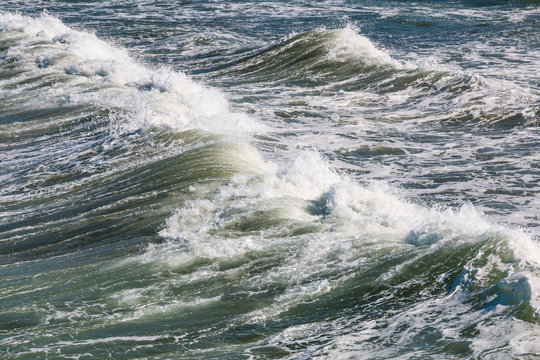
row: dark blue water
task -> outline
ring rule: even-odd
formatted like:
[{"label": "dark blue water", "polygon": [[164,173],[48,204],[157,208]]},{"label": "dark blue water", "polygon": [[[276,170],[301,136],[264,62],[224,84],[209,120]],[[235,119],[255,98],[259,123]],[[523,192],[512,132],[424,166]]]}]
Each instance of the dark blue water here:
[{"label": "dark blue water", "polygon": [[256,359],[276,358],[383,359],[540,358],[540,250],[539,246],[540,186],[540,9],[536,1],[385,2],[381,1],[268,2],[136,1],[129,2],[4,1],[0,8],[0,357],[8,359],[63,358],[168,359],[175,358]]}]

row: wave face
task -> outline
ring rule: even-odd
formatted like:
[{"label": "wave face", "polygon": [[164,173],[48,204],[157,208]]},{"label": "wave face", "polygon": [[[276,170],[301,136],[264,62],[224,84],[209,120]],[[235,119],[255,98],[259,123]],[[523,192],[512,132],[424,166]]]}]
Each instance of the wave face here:
[{"label": "wave face", "polygon": [[540,358],[540,248],[538,243],[540,92],[538,85],[538,12],[533,2],[393,3],[288,2],[221,4],[196,1],[184,4],[140,0],[125,4],[47,2],[37,5],[14,0],[0,6],[0,356],[7,359],[48,358],[289,358],[293,359],[482,358]]}]

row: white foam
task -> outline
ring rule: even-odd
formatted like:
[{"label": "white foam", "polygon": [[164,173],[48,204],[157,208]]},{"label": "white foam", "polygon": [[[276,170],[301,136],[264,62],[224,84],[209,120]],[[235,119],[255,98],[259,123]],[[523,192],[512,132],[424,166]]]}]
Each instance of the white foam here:
[{"label": "white foam", "polygon": [[[131,129],[158,126],[169,127],[176,130],[195,128],[217,133],[233,135],[246,132],[263,131],[265,127],[246,115],[232,111],[225,96],[219,91],[194,82],[185,75],[166,68],[155,70],[147,68],[133,60],[125,49],[117,47],[97,38],[94,34],[69,28],[56,18],[45,13],[36,19],[16,14],[2,13],[0,17],[0,28],[9,32],[22,32],[25,36],[18,45],[10,48],[5,56],[10,56],[25,64],[27,69],[34,72],[52,72],[60,76],[68,75],[68,82],[61,87],[49,87],[40,95],[40,100],[49,104],[54,100],[60,103],[78,104],[93,103],[103,106],[122,109],[127,115],[129,122],[123,125]],[[43,42],[35,49],[28,51],[28,46],[36,41]],[[40,64],[47,64],[46,69],[39,68]]]},{"label": "white foam", "polygon": [[[291,163],[280,166],[267,164],[265,172],[260,175],[239,175],[232,178],[231,182],[220,190],[214,199],[189,201],[184,208],[179,209],[174,216],[169,219],[167,228],[161,233],[164,237],[175,238],[174,232],[197,228],[201,231],[200,226],[210,226],[216,229],[232,218],[231,209],[235,208],[241,213],[262,209],[279,201],[288,209],[288,215],[298,220],[328,222],[346,233],[357,234],[373,227],[373,231],[387,232],[390,237],[405,239],[414,245],[425,245],[423,238],[426,234],[438,233],[437,242],[455,239],[475,238],[487,233],[509,232],[501,226],[495,225],[486,220],[485,216],[468,203],[456,210],[448,209],[442,211],[435,209],[428,209],[409,203],[398,196],[396,191],[382,182],[374,182],[367,186],[361,186],[347,177],[337,174],[317,153],[304,151]],[[320,208],[314,214],[306,209],[306,202],[316,201]],[[229,213],[224,214],[224,206]]]},{"label": "white foam", "polygon": [[328,56],[329,59],[335,61],[350,61],[356,59],[360,59],[368,65],[391,65],[395,67],[402,67],[402,64],[396,61],[385,51],[378,48],[366,37],[360,34],[358,29],[350,25],[349,25],[342,29],[333,31],[334,37],[329,45]]},{"label": "white foam", "polygon": [[[251,276],[241,282],[248,288],[259,288],[275,284],[288,284],[287,290],[270,304],[245,315],[245,320],[251,323],[264,322],[303,302],[308,302],[341,286],[355,271],[372,266],[379,260],[380,252],[417,247],[419,257],[447,248],[459,247],[463,244],[494,240],[497,244],[497,252],[488,256],[488,262],[480,267],[473,262],[465,266],[462,282],[446,298],[434,298],[428,303],[421,299],[415,311],[403,313],[401,323],[419,322],[409,332],[411,337],[427,325],[421,322],[426,305],[435,312],[444,311],[446,319],[454,321],[456,330],[472,321],[476,322],[490,314],[472,312],[469,318],[456,319],[455,314],[469,311],[466,303],[468,287],[471,281],[482,287],[496,272],[508,274],[499,282],[502,287],[514,286],[537,310],[540,298],[538,246],[524,233],[507,229],[490,221],[469,203],[457,209],[431,209],[412,204],[401,198],[394,189],[381,182],[374,182],[366,186],[361,186],[345,176],[337,174],[316,152],[302,152],[292,163],[270,166],[263,175],[234,177],[214,198],[189,202],[172,215],[161,233],[168,241],[160,246],[159,256],[148,260],[176,266],[192,258],[203,257],[209,259],[242,259],[249,253],[276,253],[287,254],[284,263],[256,276]],[[249,218],[256,211],[265,211],[267,216],[287,219],[287,226],[315,226],[317,230],[301,235],[292,235],[279,225],[265,227],[258,232],[239,232],[230,237],[230,226]],[[414,257],[408,262],[402,263],[376,280],[386,283],[418,258]],[[498,300],[504,305],[518,305],[522,297]],[[333,278],[317,276],[333,269],[340,272],[340,276]],[[358,347],[353,353],[370,354],[372,350],[358,351]],[[363,332],[353,335],[356,342]],[[404,333],[403,344],[409,341]]]},{"label": "white foam", "polygon": [[[316,152],[301,152],[293,161],[282,164],[264,163],[256,151],[246,146],[249,162],[263,164],[251,175],[236,175],[211,198],[184,202],[168,220],[160,234],[167,240],[164,244],[151,246],[137,260],[176,269],[204,257],[213,261],[243,258],[250,252],[284,253],[285,261],[260,275],[240,280],[256,288],[274,282],[288,285],[286,291],[269,306],[251,314],[254,322],[261,321],[284,311],[302,301],[309,301],[336,288],[348,276],[348,272],[377,260],[376,251],[382,249],[419,249],[419,254],[429,253],[442,247],[494,238],[507,245],[514,254],[512,262],[504,262],[498,254],[492,254],[485,268],[476,268],[474,275],[479,282],[490,276],[489,269],[498,268],[507,272],[504,279],[509,282],[525,279],[531,287],[531,304],[538,310],[540,295],[538,245],[520,231],[511,231],[488,221],[482,213],[469,204],[453,210],[428,209],[405,201],[393,188],[379,181],[363,186],[333,170]],[[96,101],[129,109],[130,125],[137,128],[148,126],[163,126],[179,129],[194,127],[225,133],[261,129],[246,116],[232,113],[225,98],[219,92],[194,83],[184,75],[165,69],[156,71],[144,68],[133,61],[125,51],[114,48],[89,34],[72,30],[46,14],[37,20],[13,15],[0,20],[10,30],[24,31],[31,39],[44,38],[54,47],[46,57],[55,69],[72,77],[72,86],[95,85],[100,92],[68,95],[71,102]],[[390,334],[401,324],[417,330],[429,325],[422,316],[428,309],[443,308],[448,318],[458,321],[453,329],[444,329],[446,337],[455,337],[460,327],[472,319],[456,316],[469,310],[458,295],[466,288],[465,284],[447,298],[439,298],[426,302],[419,300],[418,306],[403,312],[385,334]],[[328,54],[337,61],[349,57],[360,57],[376,64],[390,64],[394,60],[353,29],[337,30],[337,40]],[[182,306],[196,306],[201,303],[219,301],[219,297],[204,299],[200,298],[157,305],[144,305],[154,300],[139,288],[116,293],[116,300],[130,306],[141,304],[132,315],[136,317],[165,313]],[[358,349],[359,341],[364,341],[375,334],[373,323],[368,323],[354,333],[337,338],[333,355],[354,346],[360,355],[372,354],[369,349]],[[255,221],[286,219],[287,224],[276,222],[257,230],[234,233],[234,225],[244,222],[258,212],[263,212],[267,217]],[[487,326],[474,346],[478,353],[495,346],[486,340],[491,326]],[[516,339],[516,354],[534,350],[534,345],[521,334]],[[219,270],[203,268],[188,275],[193,279],[213,278]],[[332,279],[315,277],[332,266],[343,276]],[[313,226],[316,230],[292,236],[288,228]],[[22,57],[30,66],[35,59],[26,56],[21,48],[12,50],[11,56]],[[472,77],[469,84],[474,89],[486,87],[482,79]],[[304,327],[289,328],[287,336],[303,336]],[[406,103],[408,94],[395,94],[394,103]],[[401,270],[399,266],[379,280],[389,279]],[[519,331],[529,332],[533,325],[521,326],[516,322]],[[512,330],[500,333],[507,342]],[[405,332],[401,340],[405,341],[410,332]],[[463,99],[452,105],[464,105]],[[472,317],[490,316],[475,313]],[[471,270],[464,278],[474,276]],[[45,63],[44,54],[38,60]]]},{"label": "white foam", "polygon": [[540,353],[540,328],[536,325],[515,319],[511,321],[500,322],[495,325],[492,321],[487,320],[476,327],[479,331],[479,335],[472,344],[473,351],[479,357],[488,358],[492,356],[502,358],[530,358],[530,356],[537,357]]}]

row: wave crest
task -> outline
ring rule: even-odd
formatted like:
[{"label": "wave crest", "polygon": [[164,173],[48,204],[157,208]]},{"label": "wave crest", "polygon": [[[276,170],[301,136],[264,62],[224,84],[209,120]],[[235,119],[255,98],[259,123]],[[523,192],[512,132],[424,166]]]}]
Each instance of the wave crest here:
[{"label": "wave crest", "polygon": [[232,111],[226,98],[220,91],[194,82],[184,74],[165,68],[156,70],[145,67],[133,60],[126,50],[112,45],[87,32],[72,29],[53,16],[45,13],[36,19],[16,14],[2,13],[0,17],[0,36],[11,43],[2,56],[5,62],[14,63],[18,69],[2,76],[10,78],[5,84],[28,91],[27,80],[54,77],[61,86],[51,87],[49,82],[44,79],[43,84],[31,87],[37,94],[37,106],[43,101],[74,105],[90,103],[120,110],[128,122],[122,125],[131,130],[155,126],[164,126],[177,130],[200,129],[216,133],[233,134],[263,130],[263,126],[246,115]]},{"label": "wave crest", "polygon": [[246,76],[254,77],[258,80],[267,79],[271,80],[284,79],[293,80],[315,81],[319,78],[345,79],[354,74],[374,72],[381,68],[386,69],[403,68],[402,64],[396,61],[385,51],[380,49],[368,38],[358,33],[357,29],[349,26],[338,30],[319,29],[299,34],[294,34],[257,54],[243,59],[226,71],[233,73],[240,73]]}]

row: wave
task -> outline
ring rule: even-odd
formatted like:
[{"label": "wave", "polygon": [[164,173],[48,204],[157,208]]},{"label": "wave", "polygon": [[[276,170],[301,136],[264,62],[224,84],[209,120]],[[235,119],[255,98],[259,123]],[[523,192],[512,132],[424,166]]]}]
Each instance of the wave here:
[{"label": "wave", "polygon": [[224,73],[240,73],[251,81],[277,81],[281,80],[316,83],[324,78],[324,81],[338,81],[356,74],[403,68],[403,65],[391,58],[388,53],[377,48],[367,37],[360,35],[355,27],[349,26],[342,29],[334,30],[320,29],[298,34],[294,34],[254,55],[245,57],[226,69]]},{"label": "wave", "polygon": [[[219,91],[196,83],[183,74],[167,69],[149,69],[135,62],[126,51],[97,38],[94,34],[69,28],[56,18],[47,14],[32,18],[16,14],[0,13],[0,95],[2,99],[0,111],[1,165],[3,188],[0,197],[2,208],[0,255],[15,255],[21,258],[58,255],[70,249],[94,247],[119,240],[109,235],[121,229],[131,229],[147,239],[146,227],[155,227],[162,222],[166,212],[166,198],[162,201],[163,209],[157,211],[149,206],[154,196],[167,197],[168,192],[191,193],[187,189],[195,182],[201,183],[200,194],[204,193],[202,184],[219,183],[235,172],[259,172],[259,159],[249,155],[247,142],[237,140],[247,133],[264,131],[264,126],[246,115],[232,111],[224,95]],[[137,210],[145,220],[133,222],[133,217],[126,208],[129,204]]]},{"label": "wave", "polygon": [[[499,321],[507,323],[509,315],[529,324],[538,324],[540,258],[538,246],[525,234],[490,223],[471,205],[465,205],[458,210],[430,209],[409,203],[381,182],[363,187],[332,170],[317,154],[305,152],[285,168],[268,168],[264,174],[254,176],[237,175],[212,198],[192,200],[176,210],[160,233],[167,240],[164,244],[149,247],[145,254],[131,260],[190,275],[191,281],[197,281],[199,272],[206,272],[208,264],[215,264],[214,276],[221,277],[219,268],[234,269],[237,274],[225,280],[242,290],[270,298],[269,304],[237,317],[237,322],[253,326],[270,321],[296,323],[288,314],[308,314],[315,312],[327,321],[287,327],[269,338],[268,343],[277,346],[299,342],[317,343],[320,339],[326,346],[312,345],[306,351],[313,356],[331,357],[340,352],[362,357],[373,357],[401,353],[424,341],[434,341],[439,348],[453,348],[460,354],[481,354],[484,350],[506,345],[516,334],[508,333],[495,340],[486,333],[478,336],[468,330]],[[328,328],[338,329],[341,335],[328,342],[321,340]],[[425,340],[426,323],[418,319],[419,313],[429,324],[431,340]],[[396,347],[389,351],[386,342],[388,338],[395,338]],[[253,277],[245,277],[253,266],[262,266]],[[534,350],[534,340],[522,339],[524,346]],[[332,321],[335,308],[342,308],[343,315]],[[448,332],[447,325],[452,324],[454,336]],[[364,341],[368,333],[372,341]],[[352,340],[350,349],[344,344]],[[510,355],[518,349],[509,348]]]},{"label": "wave", "polygon": [[287,94],[291,88],[300,90],[307,97],[325,98],[325,104],[331,103],[328,99],[335,98],[340,103],[345,103],[353,111],[373,113],[378,110],[378,119],[395,122],[395,120],[451,123],[479,126],[507,127],[536,126],[539,120],[537,110],[538,92],[529,85],[516,83],[496,76],[486,76],[445,64],[434,57],[414,57],[392,54],[363,35],[353,26],[335,30],[319,29],[289,36],[253,55],[248,56],[227,66],[216,73],[219,78],[241,77],[243,86],[266,87],[270,84]]},{"label": "wave", "polygon": [[164,68],[156,70],[146,68],[134,61],[124,49],[111,45],[88,32],[73,30],[54,17],[44,13],[38,19],[4,12],[0,17],[1,40],[3,45],[2,58],[2,91],[8,101],[19,95],[34,92],[38,100],[33,103],[39,107],[43,102],[74,106],[89,103],[122,110],[130,121],[122,126],[132,130],[146,127],[163,126],[179,130],[200,129],[216,133],[233,134],[242,131],[260,131],[263,126],[243,114],[232,112],[224,95],[217,90],[196,83],[183,74]]},{"label": "wave", "polygon": [[[433,209],[411,203],[386,184],[378,182],[362,185],[335,170],[318,153],[290,151],[292,160],[266,160],[245,135],[265,128],[246,115],[232,111],[224,95],[169,69],[151,70],[135,62],[126,51],[111,45],[86,32],[73,30],[47,14],[35,19],[10,14],[0,14],[2,121],[2,130],[17,137],[4,136],[2,166],[9,170],[0,200],[2,204],[0,258],[3,276],[16,278],[23,271],[29,295],[10,285],[4,296],[25,315],[17,322],[13,313],[3,314],[15,336],[38,339],[52,351],[71,346],[72,351],[104,342],[148,342],[175,337],[187,352],[211,351],[220,355],[233,338],[238,352],[256,350],[268,355],[319,357],[355,356],[360,357],[429,356],[436,352],[451,356],[481,356],[496,349],[512,356],[538,351],[537,340],[522,335],[538,329],[540,302],[540,250],[527,234],[492,223],[470,204],[457,209]],[[446,101],[455,106],[450,95],[494,88],[479,78],[404,67],[351,28],[333,31],[318,30],[293,37],[231,69],[248,76],[280,73],[289,80],[309,75],[351,79],[351,72],[373,76],[365,89],[377,85],[386,95],[414,90],[415,94],[404,96],[404,108],[412,101]],[[45,304],[32,301],[43,297],[33,278],[44,282],[56,296]],[[361,85],[357,77],[350,83],[330,84],[352,92]],[[89,289],[96,291],[88,301],[72,302]],[[17,341],[8,343],[9,351],[26,347]],[[519,346],[513,346],[514,330],[518,331]],[[495,339],[490,333],[494,328],[501,329]],[[58,260],[65,276],[58,276]]]}]

